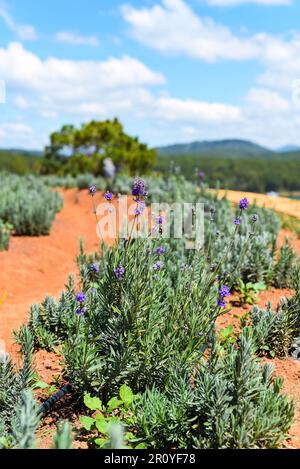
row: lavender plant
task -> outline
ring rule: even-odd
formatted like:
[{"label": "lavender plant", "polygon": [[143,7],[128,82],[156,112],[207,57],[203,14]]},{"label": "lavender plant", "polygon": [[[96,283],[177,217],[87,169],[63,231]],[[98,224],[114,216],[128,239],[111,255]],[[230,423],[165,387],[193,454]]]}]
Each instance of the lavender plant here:
[{"label": "lavender plant", "polygon": [[19,176],[2,173],[0,176],[0,218],[5,222],[11,224],[14,228],[15,235],[44,235],[49,233],[56,213],[62,208],[63,200],[59,194],[48,189],[42,182],[40,178],[32,176]]},{"label": "lavender plant", "polygon": [[[110,249],[103,244],[101,253],[86,255],[82,245],[78,259],[81,281],[76,289],[73,277],[58,301],[48,298],[40,305],[33,306],[28,325],[16,335],[21,344],[28,332],[33,336],[35,346],[51,349],[60,346],[64,364],[64,374],[79,397],[89,393],[107,406],[125,384],[140,396],[140,403],[134,408],[136,434],[151,447],[244,448],[272,448],[280,446],[292,421],[294,408],[280,392],[281,381],[272,379],[270,367],[260,368],[254,356],[254,349],[260,345],[254,328],[244,329],[239,345],[228,343],[221,354],[216,339],[215,328],[216,318],[227,309],[227,298],[240,277],[252,282],[270,280],[274,262],[277,231],[277,219],[271,212],[256,208],[250,209],[247,199],[242,199],[236,211],[232,211],[228,202],[206,194],[204,184],[198,193],[190,183],[176,184],[177,178],[172,178],[163,186],[171,199],[183,199],[186,190],[189,202],[199,197],[205,202],[206,212],[207,239],[203,250],[186,252],[184,239],[134,239],[131,234],[127,240],[120,240]],[[139,179],[134,182],[132,193],[136,203],[135,224],[144,208],[148,192],[145,182]],[[286,311],[296,307],[299,299],[296,293],[295,298],[285,305]],[[158,233],[162,234],[164,221],[162,215],[156,220]],[[98,188],[93,184],[89,191],[94,200]],[[110,191],[105,194],[106,200],[111,201],[113,195]]]},{"label": "lavender plant", "polygon": [[254,307],[250,314],[250,321],[247,326],[252,328],[258,355],[268,355],[272,357],[277,356],[282,357],[290,355],[293,349],[293,342],[300,337],[300,270],[299,266],[295,273],[293,281],[293,286],[295,290],[295,294],[290,298],[284,298],[274,311],[269,303],[266,309]]},{"label": "lavender plant", "polygon": [[[21,349],[23,360],[22,367],[18,370],[7,353],[0,356],[0,445],[4,445],[4,442],[14,442],[19,439],[16,438],[18,425],[15,423],[19,418],[24,420],[19,411],[22,413],[21,407],[23,406],[24,402],[29,403],[28,399],[24,397],[24,391],[29,389],[33,383],[34,375],[32,362],[33,348],[33,339],[28,329],[22,331],[21,335],[22,341],[22,349]],[[11,436],[15,428],[15,437]]]},{"label": "lavender plant", "polygon": [[149,389],[142,395],[136,406],[135,412],[141,436],[151,448],[210,448],[220,449],[229,448],[275,448],[280,446],[291,424],[294,412],[294,406],[280,391],[282,383],[280,379],[272,380],[272,368],[269,364],[261,367],[255,359],[253,341],[250,334],[244,331],[239,348],[230,347],[224,355],[220,356],[217,347],[213,346],[209,358],[203,358],[195,370],[181,367],[175,368],[163,391],[156,388]]},{"label": "lavender plant", "polygon": [[8,250],[9,246],[11,233],[13,228],[12,225],[5,223],[0,219],[0,251]]}]

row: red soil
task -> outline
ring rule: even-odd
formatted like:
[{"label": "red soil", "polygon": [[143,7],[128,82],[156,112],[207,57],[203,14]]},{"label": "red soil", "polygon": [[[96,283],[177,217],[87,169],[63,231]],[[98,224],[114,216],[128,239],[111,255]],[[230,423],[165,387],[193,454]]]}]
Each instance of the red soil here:
[{"label": "red soil", "polygon": [[96,233],[96,222],[93,214],[91,198],[86,191],[66,190],[62,192],[64,196],[64,208],[56,217],[50,235],[43,237],[12,237],[9,251],[0,253],[0,299],[4,294],[5,300],[0,306],[0,340],[5,341],[7,350],[11,350],[12,344],[12,331],[19,328],[28,316],[27,312],[32,304],[41,302],[47,295],[58,296],[70,274],[76,272],[76,257],[78,253],[80,237],[84,239],[87,250],[92,251],[99,249],[100,241]]},{"label": "red soil", "polygon": [[[12,237],[9,252],[0,252],[0,346],[3,340],[8,351],[17,350],[13,344],[12,331],[18,329],[27,319],[30,306],[34,303],[39,303],[48,295],[55,296],[59,295],[70,273],[77,273],[76,260],[80,238],[84,240],[87,252],[99,249],[100,241],[96,233],[96,224],[92,209],[92,202],[87,192],[81,192],[73,189],[61,191],[65,202],[63,210],[57,215],[49,236],[36,238],[30,237]],[[284,391],[297,401],[296,419],[290,433],[291,439],[287,443],[287,447],[300,448],[300,363],[289,358],[282,360],[270,360],[275,366],[275,374],[284,377]],[[36,357],[37,372],[46,383],[52,384],[53,376],[58,375],[60,371],[59,359],[56,355],[39,352]],[[58,415],[49,417],[45,420],[40,432],[39,436],[43,442],[41,447],[49,447],[51,443],[50,436],[55,429],[56,417],[63,417],[58,410]],[[275,307],[283,296],[288,296],[293,293],[288,290],[270,290],[260,295],[257,304],[263,308],[269,300]],[[225,327],[231,323],[238,324],[238,319],[232,318],[234,314],[241,316],[252,308],[233,307],[231,311],[218,320],[219,327]],[[283,243],[285,236],[288,236],[294,249],[300,254],[300,241],[297,237],[286,231],[281,231],[279,241],[279,246]],[[69,410],[71,415],[65,416],[75,423],[79,419],[70,403]],[[76,447],[85,447],[79,443]],[[97,202],[102,200],[98,197]]]}]

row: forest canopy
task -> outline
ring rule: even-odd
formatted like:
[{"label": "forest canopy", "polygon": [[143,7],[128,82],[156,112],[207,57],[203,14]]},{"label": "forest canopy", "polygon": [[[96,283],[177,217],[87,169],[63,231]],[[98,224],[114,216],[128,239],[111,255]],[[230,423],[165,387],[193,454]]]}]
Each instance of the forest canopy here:
[{"label": "forest canopy", "polygon": [[45,155],[41,162],[40,173],[45,174],[55,173],[61,175],[71,175],[75,176],[82,173],[91,173],[95,175],[102,175],[103,171],[103,161],[109,157],[118,169],[123,169],[131,174],[142,173],[146,173],[154,167],[156,160],[156,151],[148,148],[146,144],[139,142],[138,137],[132,137],[125,133],[122,125],[117,118],[113,120],[93,121],[83,124],[79,129],[72,125],[66,125],[62,127],[60,131],[55,132],[50,135],[50,143],[45,150]]}]

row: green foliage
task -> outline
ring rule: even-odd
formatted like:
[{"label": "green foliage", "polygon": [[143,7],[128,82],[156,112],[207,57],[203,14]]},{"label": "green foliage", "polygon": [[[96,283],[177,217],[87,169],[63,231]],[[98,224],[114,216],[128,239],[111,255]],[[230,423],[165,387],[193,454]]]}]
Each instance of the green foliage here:
[{"label": "green foliage", "polygon": [[164,390],[150,389],[142,395],[135,410],[141,435],[152,448],[190,447],[201,448],[275,448],[280,446],[290,426],[294,412],[294,405],[288,402],[287,398],[280,393],[281,380],[272,378],[272,368],[269,364],[261,368],[254,355],[252,338],[244,332],[241,338],[240,347],[235,350],[232,345],[226,354],[219,356],[217,348],[213,348],[210,359],[201,361],[191,382],[191,377],[187,370],[178,369]]},{"label": "green foliage", "polygon": [[298,152],[297,158],[289,160],[286,155],[275,158],[272,154],[272,160],[252,157],[250,158],[238,158],[234,159],[229,157],[221,158],[211,158],[206,155],[181,155],[168,157],[159,155],[156,169],[164,174],[168,174],[170,170],[170,163],[180,168],[180,173],[190,180],[194,180],[198,168],[205,172],[206,176],[206,181],[211,187],[215,187],[219,183],[222,188],[236,190],[265,193],[271,191],[300,191],[300,183],[298,178],[300,161]]},{"label": "green foliage", "polygon": [[[140,396],[134,396],[130,387],[125,384],[120,387],[119,395],[111,398],[105,407],[98,397],[92,397],[88,394],[84,394],[84,402],[87,408],[93,412],[93,416],[84,416],[80,417],[80,421],[84,429],[88,432],[92,432],[92,437],[90,441],[96,447],[110,449],[123,448],[125,441],[129,448],[136,449],[141,448],[142,443],[131,430],[136,432],[135,425],[135,417],[132,411],[134,400],[138,400]],[[127,431],[123,435],[123,428]]]},{"label": "green foliage", "polygon": [[239,301],[241,305],[248,304],[253,305],[255,302],[257,298],[257,294],[265,290],[266,290],[266,285],[262,282],[258,282],[256,283],[246,282],[246,284],[243,280],[239,279],[238,281],[238,285],[235,287],[236,291],[240,294]]},{"label": "green foliage", "polygon": [[0,219],[0,251],[8,250],[9,248],[10,239],[11,233],[13,229],[12,225],[5,223]]},{"label": "green foliage", "polygon": [[146,172],[153,167],[156,159],[156,154],[154,150],[148,149],[147,145],[139,142],[138,138],[127,135],[124,131],[118,119],[102,121],[92,121],[83,125],[78,129],[70,125],[63,126],[61,130],[50,135],[50,144],[45,151],[45,157],[40,168],[41,174],[46,174],[57,173],[61,175],[65,175],[70,174],[74,176],[83,173],[91,173],[95,175],[101,175],[103,170],[103,160],[106,158],[111,158],[115,165],[128,171],[133,174],[138,172],[142,173]]},{"label": "green foliage", "polygon": [[21,332],[25,329],[29,329],[33,336],[35,347],[45,349],[49,351],[54,351],[61,341],[67,338],[69,334],[74,334],[76,329],[76,317],[75,313],[78,306],[76,302],[76,298],[74,286],[74,277],[70,276],[68,285],[66,285],[66,290],[62,293],[58,302],[53,298],[47,297],[41,305],[33,305],[31,308],[28,326],[21,327],[20,331],[14,333],[17,342],[21,345],[22,341]]},{"label": "green foliage", "polygon": [[[88,298],[85,305],[89,313],[78,320],[78,335],[64,342],[63,352],[66,363],[66,371],[76,388],[88,390],[93,393],[100,393],[104,399],[118,390],[120,386],[125,380],[136,392],[155,383],[164,382],[174,361],[182,360],[188,362],[197,360],[206,341],[205,337],[210,333],[212,318],[217,316],[216,297],[216,288],[212,286],[214,277],[209,273],[202,255],[197,253],[189,269],[180,271],[180,259],[176,259],[176,251],[169,248],[163,271],[157,274],[153,268],[156,258],[154,246],[152,246],[153,254],[149,255],[147,249],[151,245],[145,240],[138,240],[125,246],[122,241],[111,250],[104,252],[101,261],[100,273],[95,278],[86,267],[90,263],[81,258],[81,275],[86,276],[83,280]],[[126,266],[126,275],[123,282],[119,283],[114,274],[114,270],[120,263]]]},{"label": "green foliage", "polygon": [[15,442],[14,446],[18,449],[33,449],[35,446],[35,432],[39,424],[40,420],[40,416],[38,407],[34,399],[30,390],[22,392],[21,401],[19,405],[16,410],[15,415],[12,420],[12,434]]},{"label": "green foliage", "polygon": [[218,338],[220,345],[222,349],[226,349],[235,343],[236,343],[236,335],[234,331],[234,326],[231,324],[227,326],[227,327],[220,330]]},{"label": "green foliage", "polygon": [[8,447],[15,446],[22,448],[30,448],[33,444],[33,435],[38,422],[36,406],[32,397],[29,391],[34,381],[34,375],[32,363],[33,345],[33,340],[29,331],[24,329],[20,334],[22,338],[22,346],[21,350],[23,358],[22,368],[17,369],[8,355],[3,353],[0,357],[0,446]]},{"label": "green foliage", "polygon": [[54,449],[65,450],[72,449],[73,443],[73,438],[71,433],[71,429],[70,425],[68,421],[66,421],[59,424],[58,423],[57,431],[54,437],[53,445]]},{"label": "green foliage", "polygon": [[[46,298],[43,303],[32,307],[28,325],[22,328],[17,335],[19,343],[24,344],[28,337],[33,337],[34,346],[55,350],[59,345],[63,358],[63,373],[75,392],[82,397],[89,410],[80,420],[96,446],[110,448],[126,445],[135,448],[145,445],[152,448],[278,448],[285,437],[292,420],[294,408],[280,392],[281,381],[272,379],[270,367],[261,368],[255,358],[254,347],[261,353],[260,335],[264,346],[270,340],[265,331],[267,320],[258,327],[245,327],[242,336],[238,339],[230,326],[215,337],[216,319],[222,312],[217,303],[220,286],[225,284],[232,288],[240,284],[245,301],[253,301],[253,294],[271,281],[274,270],[286,279],[293,265],[289,262],[280,262],[284,267],[276,267],[276,241],[280,224],[278,219],[271,211],[252,206],[246,213],[235,212],[226,199],[220,200],[206,191],[204,185],[198,187],[181,177],[174,175],[167,179],[150,180],[150,201],[187,202],[203,201],[205,208],[205,246],[199,251],[185,249],[186,236],[182,239],[144,239],[118,240],[111,248],[102,245],[101,253],[86,255],[82,245],[78,259],[80,273],[79,284],[77,288],[72,277],[59,299]],[[285,315],[299,312],[300,273],[295,282],[295,298],[286,301],[282,307]],[[293,326],[293,332],[289,337],[288,328],[281,320],[280,346],[285,347],[298,326]],[[128,178],[119,175],[112,183],[114,190],[129,190]],[[124,278],[120,282],[114,271],[120,264],[125,267]],[[80,289],[86,295],[83,305],[78,303],[76,296]],[[156,248],[162,245],[166,248],[162,258],[157,255]],[[162,268],[155,271],[154,266],[158,259],[163,260]],[[233,221],[239,215],[243,223],[235,228]],[[99,263],[99,273],[90,268],[93,262]],[[255,212],[260,219],[255,223],[251,217]],[[125,429],[123,437],[120,425]]]},{"label": "green foliage", "polygon": [[18,150],[0,150],[0,171],[6,171],[20,175],[26,174],[35,170],[35,166],[38,162],[40,158],[38,153]]},{"label": "green foliage", "polygon": [[295,294],[292,298],[284,299],[274,312],[271,308],[270,303],[265,311],[254,307],[250,314],[250,325],[253,330],[257,351],[257,353],[269,355],[272,357],[277,356],[282,357],[290,354],[294,340],[300,336],[300,271],[299,266],[295,273],[293,285],[295,289]]},{"label": "green foliage", "polygon": [[278,215],[280,218],[282,226],[282,228],[295,233],[297,234],[298,238],[300,238],[300,221],[298,218],[285,214],[278,213]]},{"label": "green foliage", "polygon": [[287,238],[284,245],[280,249],[279,256],[277,261],[274,266],[274,270],[272,276],[272,284],[277,288],[292,288],[295,271],[297,267],[297,258],[296,254],[290,246]]},{"label": "green foliage", "polygon": [[14,227],[15,234],[20,235],[44,235],[49,234],[53,220],[56,214],[62,207],[63,202],[61,196],[57,193],[49,190],[42,182],[40,178],[29,176],[22,177],[0,173],[0,218]]}]

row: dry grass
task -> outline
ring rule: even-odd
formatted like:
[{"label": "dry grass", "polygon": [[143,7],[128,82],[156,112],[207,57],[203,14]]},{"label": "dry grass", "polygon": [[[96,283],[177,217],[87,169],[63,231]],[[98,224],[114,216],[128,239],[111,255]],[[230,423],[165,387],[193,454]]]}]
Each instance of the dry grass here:
[{"label": "dry grass", "polygon": [[266,207],[272,209],[281,214],[287,215],[295,218],[300,221],[300,201],[290,199],[286,197],[275,197],[257,193],[246,192],[226,190],[218,190],[217,193],[220,198],[227,196],[228,200],[238,203],[241,198],[246,197],[249,199],[250,203],[255,203],[260,207]]}]

